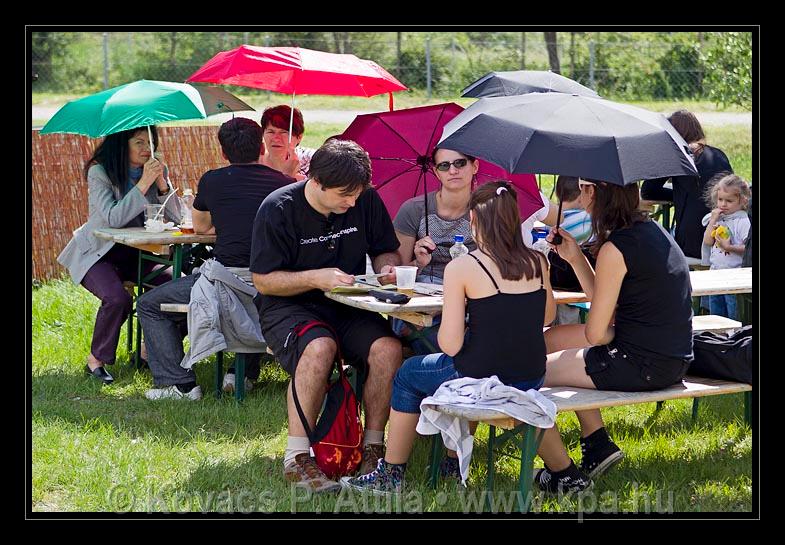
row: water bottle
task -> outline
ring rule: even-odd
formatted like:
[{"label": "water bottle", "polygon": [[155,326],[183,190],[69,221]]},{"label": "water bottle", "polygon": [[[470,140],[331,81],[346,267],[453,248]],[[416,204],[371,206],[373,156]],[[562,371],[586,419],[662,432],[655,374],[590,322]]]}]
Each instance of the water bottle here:
[{"label": "water bottle", "polygon": [[546,239],[548,232],[541,230],[537,230],[533,232],[535,238],[533,242],[532,248],[541,252],[547,257],[548,253],[551,248],[550,244],[548,243]]},{"label": "water bottle", "polygon": [[454,235],[454,243],[451,247],[449,251],[452,260],[456,258],[469,253],[469,249],[464,245],[464,235]]},{"label": "water bottle", "polygon": [[192,189],[184,189],[181,200],[183,211],[180,228],[181,232],[186,233],[194,233],[192,217],[192,209],[194,198]]}]

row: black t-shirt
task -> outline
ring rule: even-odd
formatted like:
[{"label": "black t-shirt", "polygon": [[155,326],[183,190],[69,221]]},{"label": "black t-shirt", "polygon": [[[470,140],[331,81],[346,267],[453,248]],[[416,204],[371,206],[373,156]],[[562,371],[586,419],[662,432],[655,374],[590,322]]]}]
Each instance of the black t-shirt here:
[{"label": "black t-shirt", "polygon": [[641,195],[644,199],[673,201],[675,210],[675,230],[674,237],[685,255],[695,258],[701,258],[701,246],[705,228],[701,223],[703,217],[711,211],[704,201],[704,193],[708,182],[719,173],[732,173],[733,171],[726,155],[722,150],[707,145],[695,159],[695,163],[699,176],[676,176],[671,178],[673,189],[669,190],[662,187],[668,178],[644,181],[641,188]]},{"label": "black t-shirt", "polygon": [[674,358],[686,360],[692,358],[692,319],[691,286],[688,266],[683,252],[660,224],[649,219],[635,224],[629,228],[613,231],[608,240],[614,244],[623,255],[627,271],[623,279],[619,295],[615,321],[615,341],[628,351],[645,358]]},{"label": "black t-shirt", "polygon": [[[372,257],[385,253],[396,251],[399,245],[390,217],[378,193],[372,188],[364,191],[357,200],[355,206],[342,214],[330,214],[326,217],[310,206],[305,197],[305,182],[299,182],[277,190],[269,195],[261,205],[254,221],[250,270],[255,273],[264,274],[281,270],[294,272],[317,269],[335,267],[349,274],[364,274],[366,269],[366,253]],[[273,306],[277,301],[294,302],[324,302],[323,291],[312,290],[299,295],[286,297],[263,296],[263,309]]]},{"label": "black t-shirt", "polygon": [[285,185],[293,183],[294,179],[285,175],[278,171],[260,164],[239,164],[208,171],[201,177],[193,206],[196,210],[210,212],[216,235],[214,254],[217,260],[225,266],[232,267],[249,267],[251,244],[251,236],[254,219],[263,200],[273,191]]}]

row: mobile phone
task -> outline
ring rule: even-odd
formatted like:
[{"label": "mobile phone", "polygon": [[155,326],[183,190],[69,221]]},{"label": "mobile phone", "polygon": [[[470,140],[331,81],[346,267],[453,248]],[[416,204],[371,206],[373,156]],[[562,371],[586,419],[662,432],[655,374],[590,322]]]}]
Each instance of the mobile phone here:
[{"label": "mobile phone", "polygon": [[409,302],[410,298],[408,295],[392,291],[382,290],[369,290],[369,294],[379,301],[388,303],[397,304],[405,304]]}]

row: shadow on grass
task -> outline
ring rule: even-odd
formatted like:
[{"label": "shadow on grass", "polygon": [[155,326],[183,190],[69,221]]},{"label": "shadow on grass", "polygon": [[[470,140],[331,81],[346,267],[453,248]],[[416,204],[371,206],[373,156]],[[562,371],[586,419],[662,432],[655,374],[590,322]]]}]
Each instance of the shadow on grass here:
[{"label": "shadow on grass", "polygon": [[81,370],[75,372],[52,370],[32,376],[32,407],[34,415],[46,419],[67,421],[80,428],[88,422],[110,425],[118,436],[152,436],[173,442],[191,441],[197,437],[207,440],[248,439],[279,434],[287,426],[286,397],[287,380],[276,370],[264,365],[259,381],[243,402],[238,404],[231,395],[224,394],[219,400],[213,394],[213,365],[202,363],[197,369],[197,380],[203,391],[203,399],[196,402],[181,400],[149,401],[144,396],[144,392],[153,385],[148,370],[137,370],[131,365],[118,363],[108,369],[116,379],[112,385],[104,386]]}]

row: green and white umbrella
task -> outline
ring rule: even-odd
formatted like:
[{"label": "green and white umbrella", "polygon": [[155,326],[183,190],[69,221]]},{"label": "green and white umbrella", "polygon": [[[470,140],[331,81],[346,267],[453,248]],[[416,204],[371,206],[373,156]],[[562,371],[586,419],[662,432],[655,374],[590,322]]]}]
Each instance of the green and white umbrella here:
[{"label": "green and white umbrella", "polygon": [[116,87],[67,103],[42,128],[41,133],[72,133],[100,137],[130,129],[148,126],[168,121],[202,119],[214,114],[250,110],[254,109],[222,88],[161,81],[141,80]]}]

